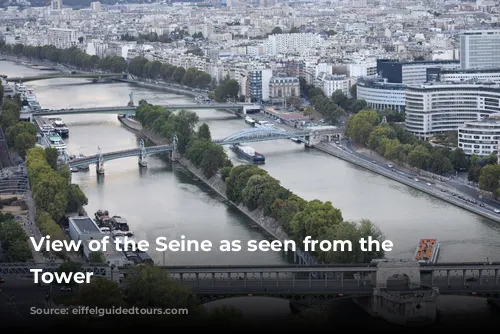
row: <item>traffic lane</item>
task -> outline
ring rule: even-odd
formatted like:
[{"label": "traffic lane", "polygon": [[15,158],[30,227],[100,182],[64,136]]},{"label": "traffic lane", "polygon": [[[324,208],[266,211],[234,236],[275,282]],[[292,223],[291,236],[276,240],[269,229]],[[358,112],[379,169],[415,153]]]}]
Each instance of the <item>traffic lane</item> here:
[{"label": "traffic lane", "polygon": [[[486,198],[479,198],[481,194],[476,190],[470,188],[459,182],[455,180],[443,181],[439,181],[437,180],[433,183],[439,184],[456,192],[460,192],[470,197],[490,206],[493,209],[497,209],[500,207],[500,203],[496,201]],[[377,155],[372,156],[368,156],[358,152],[352,148],[352,142],[346,140],[346,146],[353,153],[350,153],[366,161],[372,162],[377,161],[378,163],[382,163],[382,168],[387,169],[393,169],[388,167],[389,162],[381,157]],[[398,166],[398,168],[394,168],[398,171],[404,172],[407,175],[416,178],[421,177],[420,175],[416,174],[411,171],[402,168]]]},{"label": "traffic lane", "polygon": [[[449,191],[458,193],[470,199],[475,199],[479,204],[468,203],[470,202],[464,202],[464,204],[474,207],[489,214],[494,214],[494,210],[498,208],[498,204],[493,201],[486,199],[479,199],[479,192],[462,185],[464,191],[455,185],[448,183],[453,181],[442,182],[437,180],[433,183],[447,189],[448,195],[452,196]],[[415,182],[420,182],[413,179],[418,179],[419,179],[420,175],[412,173],[406,170],[401,170],[401,168],[390,167],[385,160],[383,164],[379,164],[380,160],[380,156],[377,161],[371,157],[361,154],[352,149],[349,153],[365,161],[373,164],[375,169],[383,169],[395,173],[399,173],[394,175],[398,179],[402,179],[406,178],[411,179]],[[485,207],[480,207],[480,203],[485,204]],[[435,194],[438,194],[437,190]],[[434,187],[433,191],[436,190]],[[431,182],[431,187],[433,186]]]}]

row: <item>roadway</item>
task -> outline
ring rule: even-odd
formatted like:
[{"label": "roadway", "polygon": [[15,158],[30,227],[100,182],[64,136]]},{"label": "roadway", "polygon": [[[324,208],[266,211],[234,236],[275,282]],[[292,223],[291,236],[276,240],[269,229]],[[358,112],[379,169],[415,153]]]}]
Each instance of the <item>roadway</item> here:
[{"label": "roadway", "polygon": [[353,147],[353,143],[348,140],[343,140],[341,144],[330,143],[331,146],[343,151],[348,154],[364,161],[372,164],[375,169],[379,168],[385,171],[394,173],[395,178],[405,179],[406,183],[408,179],[412,182],[421,185],[425,184],[435,192],[438,197],[446,196],[461,201],[460,205],[473,207],[487,215],[493,215],[495,220],[500,220],[500,215],[493,210],[500,210],[500,203],[486,198],[480,198],[481,194],[476,190],[465,186],[456,180],[437,176],[434,178],[424,176],[403,167],[394,165],[394,163],[387,160],[377,154],[366,155],[359,152]]}]

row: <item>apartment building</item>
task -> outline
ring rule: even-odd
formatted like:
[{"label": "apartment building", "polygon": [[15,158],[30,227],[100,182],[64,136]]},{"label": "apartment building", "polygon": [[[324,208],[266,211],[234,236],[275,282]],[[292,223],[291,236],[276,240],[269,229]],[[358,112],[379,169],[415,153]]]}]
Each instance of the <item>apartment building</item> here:
[{"label": "apartment building", "polygon": [[249,70],[248,73],[248,81],[247,79],[248,87],[247,92],[251,102],[259,102],[263,101],[265,102],[269,101],[270,97],[270,82],[274,72],[270,69],[256,69],[254,70]]},{"label": "apartment building", "polygon": [[406,101],[405,108],[405,125],[407,130],[422,139],[427,139],[437,133],[451,131],[455,131],[466,122],[476,122],[491,114],[500,113],[500,85],[483,83],[479,84],[471,83],[430,83],[423,85],[411,85],[407,86],[405,96]]},{"label": "apartment building", "polygon": [[458,147],[462,148],[467,155],[483,155],[483,156],[498,152],[498,146],[500,138],[500,114],[494,114],[478,122],[467,122],[458,128]]},{"label": "apartment building", "polygon": [[348,78],[344,75],[335,75],[324,73],[320,73],[318,77],[316,78],[315,82],[315,86],[322,89],[326,96],[331,96],[335,91],[340,90],[347,96],[349,95],[349,82]]},{"label": "apartment building", "polygon": [[73,29],[55,28],[50,28],[47,35],[48,39],[48,44],[53,45],[58,48],[64,49],[69,48],[78,44],[78,34],[77,30]]},{"label": "apartment building", "polygon": [[477,68],[500,68],[500,30],[472,30],[463,32],[460,37],[460,65],[462,69]]},{"label": "apartment building", "polygon": [[269,87],[270,101],[273,103],[284,103],[287,98],[294,97],[300,97],[300,85],[298,77],[289,77],[282,75],[278,75],[271,78],[269,83]]},{"label": "apartment building", "polygon": [[267,55],[290,54],[302,54],[307,53],[308,50],[315,49],[320,46],[322,42],[322,38],[319,34],[309,33],[288,33],[284,34],[268,35],[268,40],[264,42],[264,54]]}]

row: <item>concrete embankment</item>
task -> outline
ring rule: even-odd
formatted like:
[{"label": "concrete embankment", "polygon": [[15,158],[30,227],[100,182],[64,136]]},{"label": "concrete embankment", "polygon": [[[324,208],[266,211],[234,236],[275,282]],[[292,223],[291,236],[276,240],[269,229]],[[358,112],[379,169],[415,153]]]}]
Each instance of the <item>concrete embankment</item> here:
[{"label": "concrete embankment", "polygon": [[117,81],[124,82],[137,85],[140,86],[155,89],[159,89],[179,94],[184,95],[195,97],[200,94],[195,91],[191,91],[187,89],[178,88],[170,86],[166,84],[162,84],[150,83],[139,81],[128,79],[114,79]]},{"label": "concrete embankment", "polygon": [[[201,170],[195,166],[186,158],[180,158],[177,162],[193,174],[225,200],[238,209],[255,223],[263,229],[270,235],[276,239],[282,241],[292,239],[281,227],[278,221],[270,217],[264,215],[263,210],[259,209],[252,211],[248,210],[244,205],[239,205],[229,200],[226,194],[226,184],[218,173],[210,178],[206,178]],[[162,138],[151,131],[145,129],[139,124],[123,118],[119,120],[127,127],[131,128],[132,130],[139,131],[146,137],[157,145],[167,144],[166,139]],[[315,264],[317,262],[312,256],[298,249],[295,253],[295,260],[301,264]],[[140,130],[138,130],[137,124],[140,126]]]},{"label": "concrete embankment", "polygon": [[128,128],[132,130],[140,132],[142,129],[142,125],[137,121],[133,119],[119,116],[118,118],[120,122]]},{"label": "concrete embankment", "polygon": [[429,186],[422,182],[416,182],[413,180],[391,171],[386,170],[375,164],[371,164],[363,160],[349,154],[341,150],[326,143],[322,143],[315,145],[315,148],[321,151],[369,170],[373,172],[384,176],[418,190],[445,201],[469,211],[500,223],[500,216],[493,212],[487,212],[477,205],[471,204],[450,195],[449,192],[442,192],[440,187],[436,185]]}]

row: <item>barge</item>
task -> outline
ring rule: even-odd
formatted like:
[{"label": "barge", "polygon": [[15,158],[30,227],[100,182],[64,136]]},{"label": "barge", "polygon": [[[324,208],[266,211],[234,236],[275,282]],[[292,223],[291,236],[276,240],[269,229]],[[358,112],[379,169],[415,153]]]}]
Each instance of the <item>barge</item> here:
[{"label": "barge", "polygon": [[235,144],[230,146],[230,149],[241,157],[252,163],[257,164],[264,164],[265,162],[265,156],[257,152],[252,148],[248,146],[244,146],[239,144]]}]

